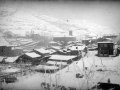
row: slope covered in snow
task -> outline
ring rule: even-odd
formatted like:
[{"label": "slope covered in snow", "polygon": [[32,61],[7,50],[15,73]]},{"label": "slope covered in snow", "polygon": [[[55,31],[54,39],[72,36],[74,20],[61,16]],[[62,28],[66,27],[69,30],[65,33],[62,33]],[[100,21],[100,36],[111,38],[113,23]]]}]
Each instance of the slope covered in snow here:
[{"label": "slope covered in snow", "polygon": [[68,30],[66,31],[72,30],[76,36],[77,34],[80,35],[86,35],[84,34],[88,35],[89,34],[90,36],[101,35],[109,34],[107,35],[112,34],[118,34],[116,32],[107,27],[99,25],[96,24],[85,20],[75,20],[67,21],[69,20],[65,21],[53,18],[43,15],[39,16],[35,16],[38,18],[47,21],[45,22],[49,22],[49,23],[58,27],[64,30]]},{"label": "slope covered in snow", "polygon": [[68,31],[71,30],[73,31],[73,35],[76,36],[84,35],[95,36],[99,36],[107,34],[115,34],[117,33],[107,27],[98,25],[94,23],[83,20],[74,20],[68,21],[61,20],[44,15],[32,15],[23,11],[10,8],[5,7],[0,7],[0,20],[1,20],[0,24],[0,28],[5,30],[9,30],[16,34],[24,35],[27,34],[31,33],[31,31],[35,31],[33,32],[35,33],[47,35],[68,35]]},{"label": "slope covered in snow", "polygon": [[[48,35],[49,33],[51,34],[53,34],[49,32],[56,32],[54,31],[58,32],[62,31],[61,29],[44,21],[45,20],[39,19],[37,18],[32,15],[29,14],[23,11],[19,11],[21,10],[17,11],[11,14],[7,15],[4,17],[3,18],[0,14],[0,20],[1,20],[0,24],[0,28],[4,30],[8,30],[16,34],[26,35],[24,34],[28,33],[27,34],[31,32],[32,31],[34,31],[34,33],[40,33],[38,34],[42,33],[42,35],[44,30],[44,33]],[[8,12],[6,13],[12,13],[8,10],[10,9],[4,8],[3,7],[0,13],[4,13],[3,14],[5,13],[3,12],[4,10]]]}]

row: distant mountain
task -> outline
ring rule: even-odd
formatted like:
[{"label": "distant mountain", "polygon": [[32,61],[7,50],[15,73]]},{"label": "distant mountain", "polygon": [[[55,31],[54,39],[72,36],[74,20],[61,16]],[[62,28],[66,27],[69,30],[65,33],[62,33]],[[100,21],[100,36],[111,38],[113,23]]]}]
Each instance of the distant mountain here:
[{"label": "distant mountain", "polygon": [[0,7],[0,29],[3,30],[7,30],[11,31],[16,34],[24,35],[29,34],[32,32],[43,35],[48,35],[52,36],[57,35],[68,35],[69,30],[71,30],[73,31],[73,35],[78,36],[86,35],[95,36],[109,34],[117,34],[107,27],[98,25],[91,22],[90,22],[83,20],[76,20],[66,21],[53,18],[50,17],[45,15],[32,15],[23,11],[13,9],[4,7]]}]

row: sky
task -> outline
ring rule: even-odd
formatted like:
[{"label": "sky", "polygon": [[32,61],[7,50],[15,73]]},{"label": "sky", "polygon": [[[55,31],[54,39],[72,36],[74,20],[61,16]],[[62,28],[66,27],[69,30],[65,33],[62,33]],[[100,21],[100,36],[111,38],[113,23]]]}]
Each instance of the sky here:
[{"label": "sky", "polygon": [[108,27],[113,30],[120,32],[120,1],[102,1],[98,0],[94,1],[64,1],[60,0],[56,1],[34,1],[36,0],[30,1],[19,1],[13,0],[15,1],[5,1],[0,3],[0,6],[4,6],[12,8],[15,8],[19,10],[22,10],[28,13],[35,15],[46,15],[55,18],[63,20],[70,20],[68,21],[77,20],[84,20],[92,22],[103,26]]}]

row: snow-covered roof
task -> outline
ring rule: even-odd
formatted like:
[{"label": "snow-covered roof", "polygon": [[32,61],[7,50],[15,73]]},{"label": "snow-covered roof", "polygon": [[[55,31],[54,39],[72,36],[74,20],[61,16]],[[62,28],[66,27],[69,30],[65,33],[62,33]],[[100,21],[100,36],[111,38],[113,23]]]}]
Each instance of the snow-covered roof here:
[{"label": "snow-covered roof", "polygon": [[41,48],[39,49],[34,49],[34,50],[43,54],[50,53],[52,52],[50,50],[46,50]]},{"label": "snow-covered roof", "polygon": [[48,50],[50,50],[50,54],[56,52],[56,50],[50,49]]},{"label": "snow-covered roof", "polygon": [[6,57],[1,57],[0,55],[0,63],[3,59],[4,58]]},{"label": "snow-covered roof", "polygon": [[75,58],[77,56],[73,56],[61,55],[50,55],[52,56],[48,59],[55,60],[69,60]]},{"label": "snow-covered roof", "polygon": [[16,61],[16,59],[19,57],[17,56],[15,57],[0,57],[0,61],[1,63],[4,58],[5,62],[9,62],[8,63]]},{"label": "snow-covered roof", "polygon": [[59,46],[51,46],[51,48],[59,50],[60,49],[62,48]]},{"label": "snow-covered roof", "polygon": [[97,42],[100,43],[114,43],[112,42]]},{"label": "snow-covered roof", "polygon": [[12,62],[17,61],[15,60],[19,57],[17,56],[15,57],[7,57],[7,59],[5,59],[5,62]]},{"label": "snow-covered roof", "polygon": [[109,40],[113,40],[114,39],[108,38],[105,39]]},{"label": "snow-covered roof", "polygon": [[6,73],[11,73],[18,72],[20,70],[18,69],[13,69],[11,68],[9,69],[4,70],[1,72]]},{"label": "snow-covered roof", "polygon": [[58,43],[54,41],[50,41],[52,42],[48,42],[52,44],[53,43]]},{"label": "snow-covered roof", "polygon": [[28,52],[30,53],[26,53],[24,54],[33,58],[36,58],[42,56],[33,52]]}]

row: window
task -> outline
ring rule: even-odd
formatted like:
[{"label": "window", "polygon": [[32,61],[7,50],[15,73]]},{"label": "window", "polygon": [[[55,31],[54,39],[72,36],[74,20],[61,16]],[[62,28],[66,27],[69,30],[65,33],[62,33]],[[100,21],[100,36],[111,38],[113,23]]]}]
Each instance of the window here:
[{"label": "window", "polygon": [[78,49],[78,47],[75,48]]},{"label": "window", "polygon": [[104,47],[108,47],[108,44],[104,44]]},{"label": "window", "polygon": [[103,44],[100,44],[100,47],[103,47]]}]

